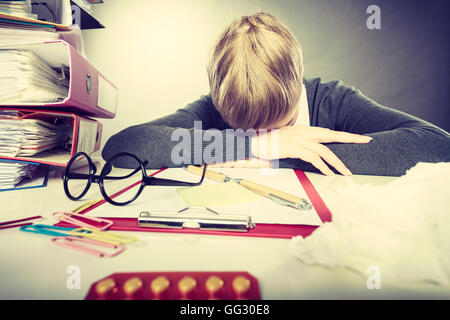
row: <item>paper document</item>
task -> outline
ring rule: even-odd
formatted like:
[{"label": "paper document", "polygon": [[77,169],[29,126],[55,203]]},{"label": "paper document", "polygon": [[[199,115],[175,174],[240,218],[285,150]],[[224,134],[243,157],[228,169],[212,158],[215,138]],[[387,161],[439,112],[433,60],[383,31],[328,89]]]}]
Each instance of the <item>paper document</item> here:
[{"label": "paper document", "polygon": [[49,166],[31,162],[0,159],[0,191],[5,191],[41,187],[46,186],[49,172]]},{"label": "paper document", "polygon": [[243,187],[236,183],[218,183],[214,184],[207,184],[191,187],[184,187],[176,189],[178,193],[189,206],[197,206],[208,207],[245,202],[254,202],[260,200],[260,196],[257,194]]},{"label": "paper document", "polygon": [[30,51],[23,50],[5,49],[0,49],[0,104],[35,103],[48,103],[62,101],[68,96],[68,80],[51,68]]},{"label": "paper document", "polygon": [[14,188],[19,182],[25,178],[30,178],[39,165],[35,163],[21,162],[16,162],[4,160],[0,159],[0,189],[7,189]]},{"label": "paper document", "polygon": [[10,0],[8,1],[0,1],[0,12],[8,14],[26,18],[37,19],[38,15],[32,13],[32,6],[31,1],[19,0],[14,1]]},{"label": "paper document", "polygon": [[50,41],[59,39],[59,35],[55,29],[40,27],[25,25],[15,24],[3,22],[0,19],[0,39],[2,39],[0,46],[1,47],[5,45],[11,45],[29,43]]},{"label": "paper document", "polygon": [[72,129],[71,125],[63,123],[58,125],[37,119],[33,119],[21,118],[19,112],[14,113],[10,111],[0,110],[0,155],[12,157],[21,156],[31,156],[46,150],[63,145],[69,141]]},{"label": "paper document", "polygon": [[[322,222],[315,209],[307,210],[301,210],[278,204],[271,200],[256,194],[255,201],[235,201],[231,203],[220,205],[212,205],[208,207],[222,214],[250,215],[254,223],[306,225],[320,226]],[[88,215],[100,217],[118,217],[137,218],[141,211],[178,211],[187,207],[188,205],[179,194],[180,187],[154,186],[147,186],[139,197],[132,203],[122,207],[115,206],[108,203],[103,204],[89,212]],[[306,193],[292,169],[251,169],[229,168],[212,169],[221,172],[235,178],[244,178],[309,200]],[[156,175],[156,177],[178,180],[194,181],[200,178],[194,174],[189,172],[182,168],[170,168]],[[215,192],[205,191],[205,196],[210,198],[207,202],[213,202],[214,198],[224,197],[224,193]],[[215,186],[220,183],[206,178],[200,187]],[[113,168],[113,173],[124,169]],[[198,193],[194,199],[198,199]],[[138,176],[136,181],[141,180]],[[123,184],[123,188],[128,187]]]}]

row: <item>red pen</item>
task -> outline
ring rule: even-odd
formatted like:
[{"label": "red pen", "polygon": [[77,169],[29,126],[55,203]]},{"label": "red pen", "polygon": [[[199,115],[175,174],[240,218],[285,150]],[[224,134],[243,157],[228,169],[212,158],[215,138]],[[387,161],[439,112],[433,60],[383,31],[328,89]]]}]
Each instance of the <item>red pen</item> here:
[{"label": "red pen", "polygon": [[0,223],[0,230],[3,229],[5,229],[19,227],[33,224],[32,222],[22,223],[21,222],[38,219],[42,218],[42,216],[35,216],[31,217],[17,220],[8,221]]}]

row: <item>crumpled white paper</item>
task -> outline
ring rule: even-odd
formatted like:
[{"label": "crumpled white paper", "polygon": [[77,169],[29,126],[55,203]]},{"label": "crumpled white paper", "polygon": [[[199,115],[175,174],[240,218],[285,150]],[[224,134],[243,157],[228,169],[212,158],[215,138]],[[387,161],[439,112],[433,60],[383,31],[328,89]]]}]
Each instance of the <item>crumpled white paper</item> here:
[{"label": "crumpled white paper", "polygon": [[304,239],[300,236],[291,239],[291,252],[305,263],[322,265],[331,268],[346,267],[358,272],[365,277],[369,276],[367,272],[369,266],[377,266],[381,272],[382,283],[430,282],[442,285],[448,285],[450,281],[450,163],[419,163],[403,176],[385,185],[375,186],[359,185],[348,179],[342,188],[326,191],[326,203],[332,213],[332,222],[326,223],[314,231],[312,235]]}]

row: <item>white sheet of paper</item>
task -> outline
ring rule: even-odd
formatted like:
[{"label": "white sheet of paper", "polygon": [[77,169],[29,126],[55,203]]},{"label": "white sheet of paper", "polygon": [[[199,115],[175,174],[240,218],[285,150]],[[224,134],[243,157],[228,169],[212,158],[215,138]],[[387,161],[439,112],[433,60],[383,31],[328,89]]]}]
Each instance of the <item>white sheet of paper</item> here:
[{"label": "white sheet of paper", "polygon": [[[255,223],[278,224],[309,225],[320,226],[322,222],[315,209],[307,210],[300,210],[278,204],[269,199],[261,197],[260,201],[244,203],[237,203],[212,207],[216,212],[227,214],[250,215]],[[176,191],[177,187],[146,186],[139,198],[132,203],[122,207],[115,206],[108,203],[103,204],[89,212],[87,215],[101,217],[120,217],[137,218],[141,211],[177,211],[186,208],[186,204]],[[248,180],[269,186],[276,189],[309,199],[306,194],[297,177],[292,169],[258,169],[228,168],[219,168],[215,169],[211,169],[228,175],[234,178],[244,178]],[[197,181],[199,177],[181,168],[172,168],[155,175],[160,178],[163,178],[192,181]],[[205,178],[203,184],[219,183]]]},{"label": "white sheet of paper", "polygon": [[[0,155],[9,156],[31,156],[59,145],[63,144],[66,140],[69,133],[72,130],[70,126],[63,125],[59,126],[54,125],[38,119],[14,119],[9,117],[5,119],[0,119]],[[0,118],[2,114],[0,111]]]}]

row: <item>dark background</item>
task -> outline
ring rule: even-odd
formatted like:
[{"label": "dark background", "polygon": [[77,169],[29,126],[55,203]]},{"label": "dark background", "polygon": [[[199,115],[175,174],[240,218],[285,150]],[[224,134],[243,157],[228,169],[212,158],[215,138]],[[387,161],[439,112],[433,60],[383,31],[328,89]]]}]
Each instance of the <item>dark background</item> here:
[{"label": "dark background", "polygon": [[[328,80],[339,79],[359,89],[367,96],[382,104],[414,115],[450,131],[449,76],[449,25],[450,1],[444,0],[419,1],[397,0],[376,1],[372,0],[320,0],[304,1],[277,1],[280,15],[296,34],[303,48],[304,53],[305,75],[312,76],[320,76]],[[368,30],[365,22],[369,14],[365,13],[370,4],[377,4],[381,10],[381,30]]]},{"label": "dark background", "polygon": [[[303,49],[305,76],[320,77],[326,81],[339,79],[360,90],[367,96],[381,104],[409,113],[450,131],[449,92],[449,24],[450,0],[415,1],[411,0],[235,0],[219,0],[105,0],[103,4],[95,5],[95,15],[106,28],[84,31],[86,53],[91,62],[119,87],[119,107],[117,117],[104,123],[104,141],[119,129],[169,114],[209,92],[206,70],[208,51],[219,35],[234,19],[260,11],[271,13],[285,22],[297,37]],[[368,5],[378,5],[381,10],[381,30],[369,30],[365,23],[369,16],[366,12]]]}]

